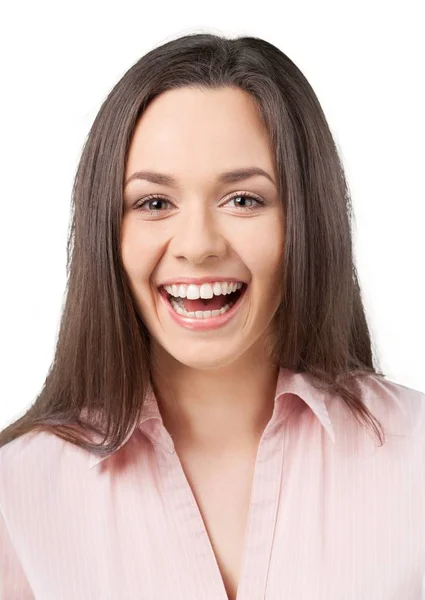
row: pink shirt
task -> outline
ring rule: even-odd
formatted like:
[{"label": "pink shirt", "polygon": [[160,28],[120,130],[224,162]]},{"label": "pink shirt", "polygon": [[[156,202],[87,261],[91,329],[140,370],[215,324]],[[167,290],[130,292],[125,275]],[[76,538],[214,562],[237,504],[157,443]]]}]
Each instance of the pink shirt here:
[{"label": "pink shirt", "polygon": [[[369,376],[363,383],[363,400],[385,429],[388,441],[380,448],[376,438],[359,425],[340,398],[313,389],[307,376],[280,370],[273,416],[264,432],[258,448],[237,600],[425,600],[425,394],[376,376]],[[103,460],[49,433],[28,434],[0,448],[0,600],[226,600],[226,593],[204,523],[168,433],[163,424],[155,397],[150,390],[141,421],[120,449]]]}]

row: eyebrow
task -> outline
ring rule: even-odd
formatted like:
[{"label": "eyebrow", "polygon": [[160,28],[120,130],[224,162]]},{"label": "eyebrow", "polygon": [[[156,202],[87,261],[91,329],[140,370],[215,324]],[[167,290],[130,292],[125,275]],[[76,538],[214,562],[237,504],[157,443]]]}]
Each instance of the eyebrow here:
[{"label": "eyebrow", "polygon": [[[241,168],[221,173],[216,180],[220,183],[236,183],[255,176],[261,176],[265,177],[275,185],[276,185],[271,176],[264,170],[258,167],[249,167],[245,168]],[[161,185],[178,187],[177,180],[172,176],[151,171],[137,171],[130,176],[125,183],[125,187],[132,181],[138,179]]]}]

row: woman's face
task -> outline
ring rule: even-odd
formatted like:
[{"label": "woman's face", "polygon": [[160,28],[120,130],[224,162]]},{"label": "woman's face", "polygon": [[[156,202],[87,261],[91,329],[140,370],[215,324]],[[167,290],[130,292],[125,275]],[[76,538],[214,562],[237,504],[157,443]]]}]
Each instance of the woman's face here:
[{"label": "woman's face", "polygon": [[[210,369],[227,365],[244,356],[263,358],[268,330],[280,300],[280,262],[283,250],[284,215],[276,184],[276,176],[268,136],[251,96],[238,88],[224,88],[206,91],[187,87],[162,93],[150,103],[137,124],[130,147],[124,181],[137,172],[151,172],[159,175],[134,178],[124,188],[125,207],[121,235],[122,259],[140,315],[151,335],[154,349],[167,360],[175,360],[191,368]],[[176,288],[167,288],[180,296],[197,296],[198,287],[181,286],[181,281],[189,278],[202,279],[208,283],[198,292],[214,298],[174,300],[184,315],[176,313],[162,285],[176,283]],[[269,177],[262,175],[220,178],[225,173],[254,167],[263,170]],[[239,282],[245,284],[236,294],[224,295],[218,281]],[[221,308],[242,293],[231,310]],[[191,311],[192,317],[184,316]]]}]

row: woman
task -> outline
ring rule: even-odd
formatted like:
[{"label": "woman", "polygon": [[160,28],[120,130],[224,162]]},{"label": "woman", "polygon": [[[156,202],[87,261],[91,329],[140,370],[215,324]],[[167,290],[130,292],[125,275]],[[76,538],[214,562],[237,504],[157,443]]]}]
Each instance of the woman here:
[{"label": "woman", "polygon": [[424,394],[386,380],[373,363],[370,337],[353,258],[350,198],[340,159],[317,97],[297,66],[277,48],[259,38],[228,38],[198,33],[171,41],[145,55],[122,77],[103,104],[89,134],[76,175],[68,259],[68,289],[55,357],[41,394],[22,418],[5,428],[0,437],[2,598],[190,600],[326,599],[419,599],[425,570],[424,501]]}]

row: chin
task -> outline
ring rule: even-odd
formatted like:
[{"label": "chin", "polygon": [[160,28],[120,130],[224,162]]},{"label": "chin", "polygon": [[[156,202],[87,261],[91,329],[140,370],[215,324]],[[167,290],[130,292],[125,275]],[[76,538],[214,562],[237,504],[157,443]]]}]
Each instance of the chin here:
[{"label": "chin", "polygon": [[182,352],[182,348],[177,349],[161,346],[158,350],[160,357],[160,361],[168,362],[170,359],[179,363],[187,368],[206,371],[211,370],[215,370],[228,367],[240,358],[245,353],[248,348],[243,347],[239,344],[232,348],[227,344],[225,345],[217,339],[217,343],[212,343],[211,340],[205,340],[205,344],[195,343],[192,345],[186,344],[187,348]]}]

